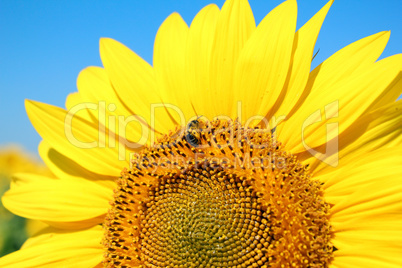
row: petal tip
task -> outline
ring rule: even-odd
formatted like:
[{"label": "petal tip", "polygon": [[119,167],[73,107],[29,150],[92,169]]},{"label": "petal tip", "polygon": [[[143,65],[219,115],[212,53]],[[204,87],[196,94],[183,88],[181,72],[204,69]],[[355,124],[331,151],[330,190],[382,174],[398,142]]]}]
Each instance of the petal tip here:
[{"label": "petal tip", "polygon": [[106,37],[101,37],[99,40],[99,46],[101,51],[106,48],[112,45],[121,44],[121,43],[112,38]]},{"label": "petal tip", "polygon": [[35,105],[36,107],[39,102],[33,100],[27,99],[26,98],[24,102],[26,111],[28,112],[28,110],[31,110]]}]

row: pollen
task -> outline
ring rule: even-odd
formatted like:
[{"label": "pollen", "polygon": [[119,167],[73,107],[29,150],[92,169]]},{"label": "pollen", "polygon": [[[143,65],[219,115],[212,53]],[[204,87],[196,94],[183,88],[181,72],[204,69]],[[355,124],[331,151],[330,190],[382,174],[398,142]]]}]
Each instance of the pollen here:
[{"label": "pollen", "polygon": [[210,122],[190,122],[191,129],[176,129],[131,159],[130,169],[124,169],[118,179],[113,201],[104,223],[105,235],[103,241],[105,252],[103,263],[105,267],[286,267],[328,267],[333,255],[334,248],[330,242],[333,234],[329,220],[329,204],[325,202],[320,182],[312,180],[308,167],[299,162],[296,157],[284,151],[282,146],[272,135],[270,130],[244,127],[236,121],[215,120]]}]

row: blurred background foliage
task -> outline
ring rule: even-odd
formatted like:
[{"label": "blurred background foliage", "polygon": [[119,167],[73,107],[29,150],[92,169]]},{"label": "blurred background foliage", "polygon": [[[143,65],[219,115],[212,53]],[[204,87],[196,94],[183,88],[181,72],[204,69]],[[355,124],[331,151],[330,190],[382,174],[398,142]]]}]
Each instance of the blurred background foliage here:
[{"label": "blurred background foliage", "polygon": [[[27,153],[20,147],[14,145],[0,148],[0,197],[9,189],[10,183],[12,180],[12,175],[16,173],[30,173],[46,175],[50,174],[50,172],[42,162],[36,157]],[[44,224],[38,221],[28,220],[13,214],[4,207],[2,203],[0,203],[0,257],[10,253],[19,249],[27,238],[42,228],[43,228]]]}]

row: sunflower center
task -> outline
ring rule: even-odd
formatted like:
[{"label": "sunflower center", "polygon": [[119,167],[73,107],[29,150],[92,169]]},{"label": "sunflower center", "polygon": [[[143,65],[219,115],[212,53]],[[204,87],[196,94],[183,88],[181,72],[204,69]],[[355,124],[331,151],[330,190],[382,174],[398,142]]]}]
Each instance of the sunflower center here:
[{"label": "sunflower center", "polygon": [[104,223],[105,229],[104,245],[106,250],[104,265],[110,267],[284,267],[327,267],[332,257],[331,228],[329,221],[329,206],[324,200],[320,183],[311,179],[308,168],[297,161],[296,157],[283,151],[281,144],[274,140],[270,131],[247,128],[234,121],[215,120],[208,123],[198,119],[191,122],[183,132],[178,128],[170,134],[161,138],[158,143],[132,158],[132,168],[123,170],[113,202]]},{"label": "sunflower center", "polygon": [[149,194],[151,201],[147,204],[148,208],[144,219],[141,224],[141,247],[144,254],[144,262],[160,267],[173,267],[177,266],[190,267],[235,267],[242,264],[248,267],[255,262],[260,266],[266,263],[267,259],[262,249],[270,244],[269,215],[262,210],[257,198],[249,186],[243,186],[240,179],[234,175],[225,173],[222,168],[211,167],[209,163],[205,163],[202,168],[193,167],[179,175],[166,179],[162,179],[159,185],[151,190]]}]

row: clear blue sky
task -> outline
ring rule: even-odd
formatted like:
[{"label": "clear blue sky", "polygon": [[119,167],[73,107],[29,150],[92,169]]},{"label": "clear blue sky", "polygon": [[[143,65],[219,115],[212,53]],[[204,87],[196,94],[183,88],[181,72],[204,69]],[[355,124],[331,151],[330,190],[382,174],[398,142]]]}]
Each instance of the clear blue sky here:
[{"label": "clear blue sky", "polygon": [[[0,120],[1,124],[0,137],[0,146],[12,143],[20,144],[31,152],[36,152],[40,138],[30,123],[24,109],[24,99],[31,99],[64,107],[65,99],[68,93],[76,91],[76,78],[80,70],[91,65],[101,66],[98,43],[100,37],[111,37],[125,44],[147,61],[152,62],[153,41],[159,26],[168,15],[175,11],[179,12],[189,25],[199,9],[212,2],[203,0],[192,1],[188,0],[151,0],[145,1],[125,0],[121,1],[33,0],[0,0]],[[321,49],[314,61],[316,65],[344,46],[363,37],[385,30],[391,30],[391,39],[382,56],[384,57],[402,52],[402,21],[400,17],[402,6],[402,0],[367,0],[363,1],[335,0],[321,31],[316,47]],[[304,23],[328,1],[325,0],[298,0],[298,28]],[[257,24],[273,8],[282,2],[282,0],[250,0]],[[218,0],[216,4],[221,7],[224,1]]]}]

